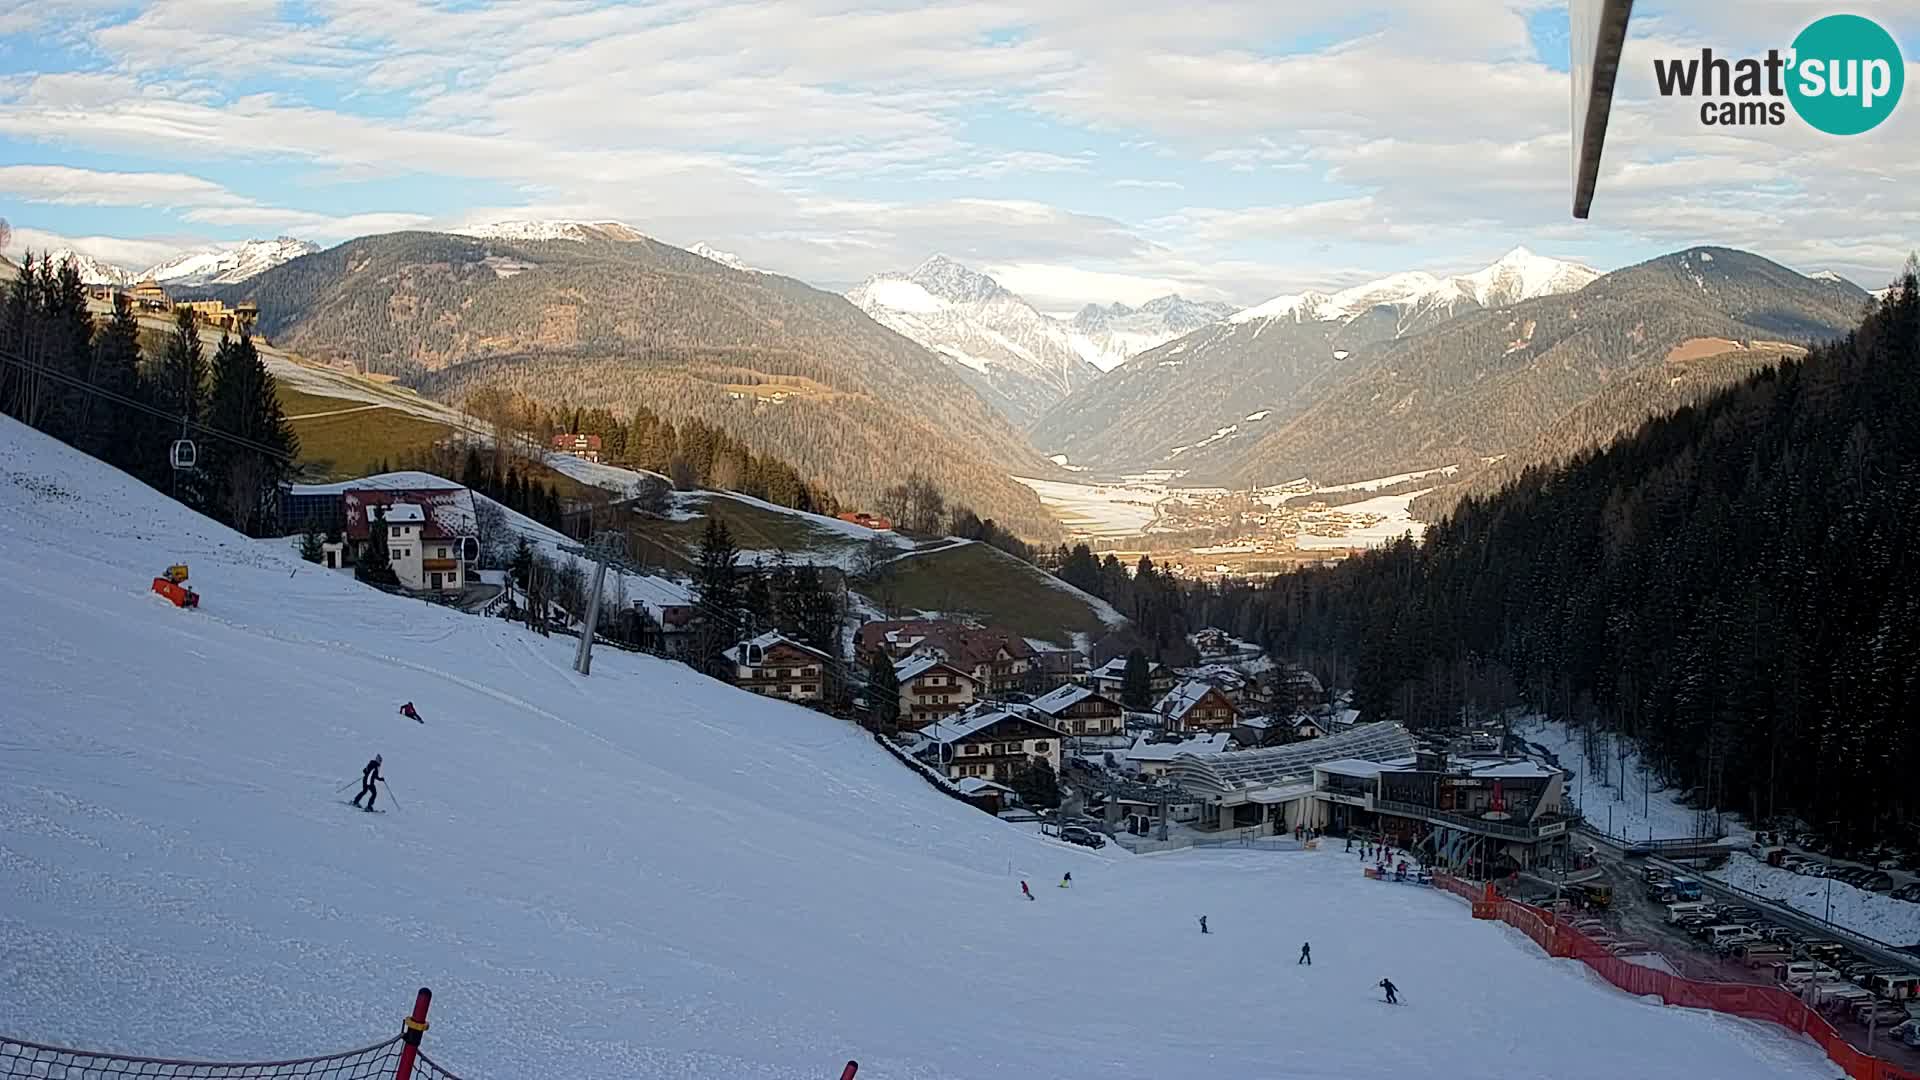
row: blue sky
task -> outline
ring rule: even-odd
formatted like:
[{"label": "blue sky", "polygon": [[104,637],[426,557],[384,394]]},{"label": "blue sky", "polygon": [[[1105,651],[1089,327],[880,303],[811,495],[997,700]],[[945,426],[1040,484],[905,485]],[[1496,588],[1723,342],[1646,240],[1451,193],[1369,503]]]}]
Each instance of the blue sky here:
[{"label": "blue sky", "polygon": [[[1516,245],[1609,268],[1703,241],[1746,247],[1804,270],[1834,268],[1876,286],[1895,272],[1920,229],[1920,163],[1920,106],[1910,101],[1868,136],[1833,140],[1803,127],[1707,130],[1690,104],[1660,99],[1650,85],[1653,56],[1763,52],[1832,8],[1793,0],[1727,5],[1639,2],[1594,219],[1570,219],[1566,5],[1539,0],[1127,3],[1063,0],[1021,6],[975,0],[784,0],[780,3],[425,0],[155,0],[0,0],[0,214],[13,224],[13,249],[65,244],[137,269],[188,248],[284,233],[328,244],[366,233],[527,217],[615,218],[673,244],[709,243],[766,268],[836,287],[943,252],[986,270],[1050,310],[1168,293],[1244,303],[1405,269],[1471,270]],[[1849,8],[1878,19],[1919,55],[1920,18],[1896,2]]]}]

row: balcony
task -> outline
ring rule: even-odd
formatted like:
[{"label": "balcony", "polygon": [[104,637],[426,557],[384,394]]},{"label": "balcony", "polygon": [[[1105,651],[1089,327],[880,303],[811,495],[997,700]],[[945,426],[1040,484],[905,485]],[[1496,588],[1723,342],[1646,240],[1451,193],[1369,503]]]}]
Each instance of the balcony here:
[{"label": "balcony", "polygon": [[459,570],[459,560],[453,559],[426,558],[422,560],[422,567],[424,572],[443,572],[450,573]]},{"label": "balcony", "polygon": [[1376,798],[1373,802],[1374,811],[1405,817],[1412,817],[1459,830],[1531,843],[1543,839],[1565,834],[1568,823],[1556,815],[1528,822],[1494,821],[1419,805]]}]

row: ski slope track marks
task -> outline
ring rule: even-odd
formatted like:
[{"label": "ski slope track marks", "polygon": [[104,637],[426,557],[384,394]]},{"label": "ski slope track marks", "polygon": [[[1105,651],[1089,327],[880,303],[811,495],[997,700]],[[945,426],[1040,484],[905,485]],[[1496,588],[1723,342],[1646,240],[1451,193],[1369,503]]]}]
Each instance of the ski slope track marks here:
[{"label": "ski slope track marks", "polygon": [[[674,663],[602,649],[589,679],[568,670],[574,641],[377,592],[295,559],[290,542],[245,540],[75,451],[0,419],[0,570],[12,588],[0,625],[0,1031],[26,1039],[166,1057],[256,1059],[335,1051],[390,1033],[418,985],[436,990],[429,1053],[469,1078],[821,1079],[858,1057],[863,1078],[1469,1076],[1498,1059],[1558,1080],[1831,1079],[1819,1050],[1774,1028],[1631,999],[1434,891],[1363,881],[1358,862],[1337,852],[1189,851],[1144,858],[1065,847],[944,798],[849,723],[724,687]],[[373,753],[385,757],[381,815],[347,813],[340,806]],[[154,574],[184,560],[203,606],[180,611],[147,591]],[[1380,978],[1392,977],[1412,1008],[1375,1010]],[[1312,941],[1316,967],[1294,967],[1300,941]],[[396,714],[402,701],[418,705],[424,726]]]}]

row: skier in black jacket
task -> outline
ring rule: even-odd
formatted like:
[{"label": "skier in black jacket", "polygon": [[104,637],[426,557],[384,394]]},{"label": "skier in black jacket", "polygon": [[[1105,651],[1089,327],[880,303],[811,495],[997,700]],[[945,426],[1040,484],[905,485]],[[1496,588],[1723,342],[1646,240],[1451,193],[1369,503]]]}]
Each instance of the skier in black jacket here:
[{"label": "skier in black jacket", "polygon": [[1393,983],[1388,979],[1383,979],[1378,985],[1384,990],[1386,1003],[1393,1004],[1398,1004],[1397,995],[1397,989]]},{"label": "skier in black jacket", "polygon": [[377,796],[376,783],[385,780],[380,771],[382,760],[381,755],[377,755],[362,768],[362,788],[352,801],[352,805],[359,809],[361,797],[367,798],[367,805],[362,809],[372,812]]}]

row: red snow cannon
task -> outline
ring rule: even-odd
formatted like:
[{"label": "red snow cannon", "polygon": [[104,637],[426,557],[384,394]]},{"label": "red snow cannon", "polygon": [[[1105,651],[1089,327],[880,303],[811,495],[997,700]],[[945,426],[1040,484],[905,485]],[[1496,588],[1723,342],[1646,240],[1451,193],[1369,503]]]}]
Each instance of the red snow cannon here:
[{"label": "red snow cannon", "polygon": [[198,594],[185,584],[188,576],[188,567],[184,564],[176,564],[168,568],[162,576],[154,578],[152,584],[152,591],[161,595],[180,608],[198,608]]}]

